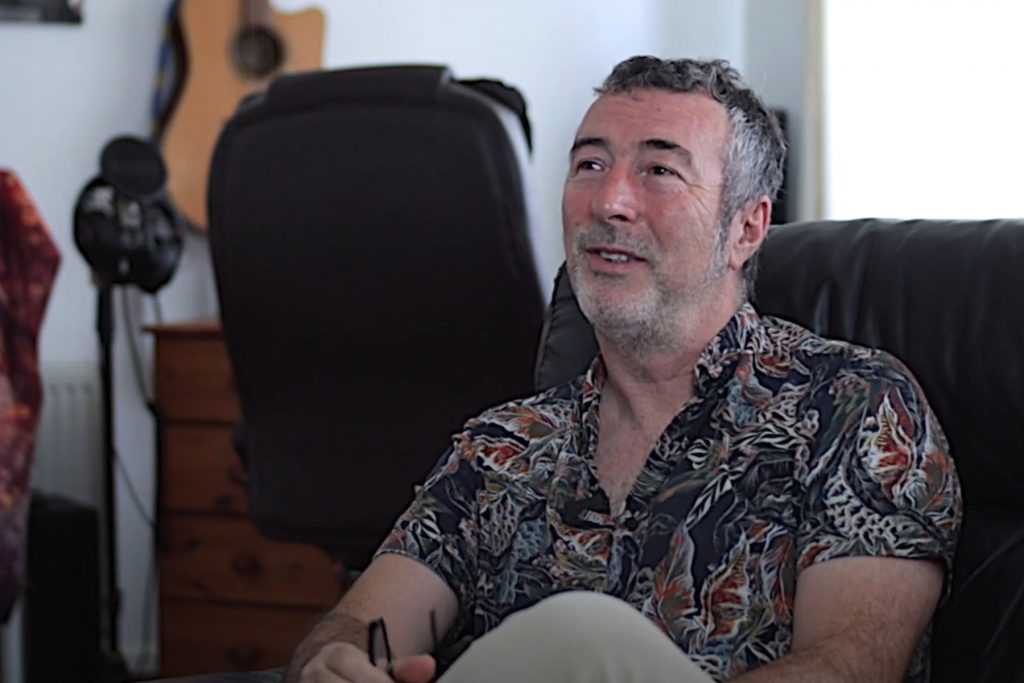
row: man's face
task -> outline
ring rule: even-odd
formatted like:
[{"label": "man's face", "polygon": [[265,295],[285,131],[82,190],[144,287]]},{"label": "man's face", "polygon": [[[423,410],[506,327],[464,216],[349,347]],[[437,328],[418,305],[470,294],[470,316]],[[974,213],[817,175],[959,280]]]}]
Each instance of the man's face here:
[{"label": "man's face", "polygon": [[701,312],[702,305],[722,295],[727,258],[719,239],[719,219],[725,153],[731,127],[725,108],[705,95],[641,89],[629,93],[604,95],[594,102],[581,123],[572,150],[563,199],[564,246],[571,280],[584,312],[600,333],[656,340],[675,329],[680,316]]}]

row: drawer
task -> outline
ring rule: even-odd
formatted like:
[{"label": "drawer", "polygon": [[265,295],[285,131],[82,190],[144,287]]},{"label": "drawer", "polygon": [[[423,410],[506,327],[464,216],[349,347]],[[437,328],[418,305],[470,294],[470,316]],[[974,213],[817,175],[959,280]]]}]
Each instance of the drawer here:
[{"label": "drawer", "polygon": [[232,513],[247,513],[248,502],[244,468],[231,442],[232,428],[226,425],[169,424],[163,428],[163,447],[161,469],[162,508],[168,512],[178,511]]},{"label": "drawer", "polygon": [[286,665],[295,648],[321,614],[317,611],[247,606],[235,606],[166,599],[161,602],[160,627],[161,677],[232,671],[250,671]]},{"label": "drawer", "polygon": [[277,542],[260,535],[249,519],[238,517],[222,517],[176,514],[170,513],[163,518],[160,556],[160,588],[162,597],[201,599],[215,599],[219,601],[327,609],[341,596],[333,565],[325,552],[311,545]]},{"label": "drawer", "polygon": [[233,424],[239,420],[240,410],[234,387],[233,374],[223,339],[212,335],[176,335],[165,334],[157,336],[156,355],[156,390],[157,402],[166,420],[220,421]]}]

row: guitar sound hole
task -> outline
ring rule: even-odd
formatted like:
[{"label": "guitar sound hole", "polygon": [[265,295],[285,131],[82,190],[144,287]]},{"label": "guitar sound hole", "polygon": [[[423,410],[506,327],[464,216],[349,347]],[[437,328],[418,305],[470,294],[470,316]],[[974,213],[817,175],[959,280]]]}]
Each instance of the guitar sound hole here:
[{"label": "guitar sound hole", "polygon": [[232,55],[237,68],[241,74],[249,78],[262,79],[270,75],[280,68],[284,60],[284,44],[280,37],[271,30],[265,27],[256,26],[243,29],[236,36],[232,46]]}]

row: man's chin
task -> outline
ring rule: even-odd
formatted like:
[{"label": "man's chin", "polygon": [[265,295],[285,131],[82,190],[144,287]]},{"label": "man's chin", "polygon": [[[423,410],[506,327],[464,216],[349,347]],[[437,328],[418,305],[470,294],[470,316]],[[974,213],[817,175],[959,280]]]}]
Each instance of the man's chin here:
[{"label": "man's chin", "polygon": [[631,318],[606,316],[592,323],[597,336],[624,356],[639,359],[654,352],[667,348],[668,336],[660,326],[648,318],[638,319]]},{"label": "man's chin", "polygon": [[617,300],[606,296],[602,297],[596,296],[591,292],[585,290],[577,295],[577,299],[584,315],[595,329],[600,332],[628,330],[632,328],[649,327],[655,314],[654,307],[647,302],[641,304],[634,300]]}]

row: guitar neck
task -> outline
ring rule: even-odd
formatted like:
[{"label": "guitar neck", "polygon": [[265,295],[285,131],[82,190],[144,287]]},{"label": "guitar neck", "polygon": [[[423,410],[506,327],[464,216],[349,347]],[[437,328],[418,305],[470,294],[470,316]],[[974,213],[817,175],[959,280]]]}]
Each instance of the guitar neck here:
[{"label": "guitar neck", "polygon": [[269,0],[240,0],[241,6],[241,20],[240,24],[245,27],[272,27],[274,24],[274,19]]}]

